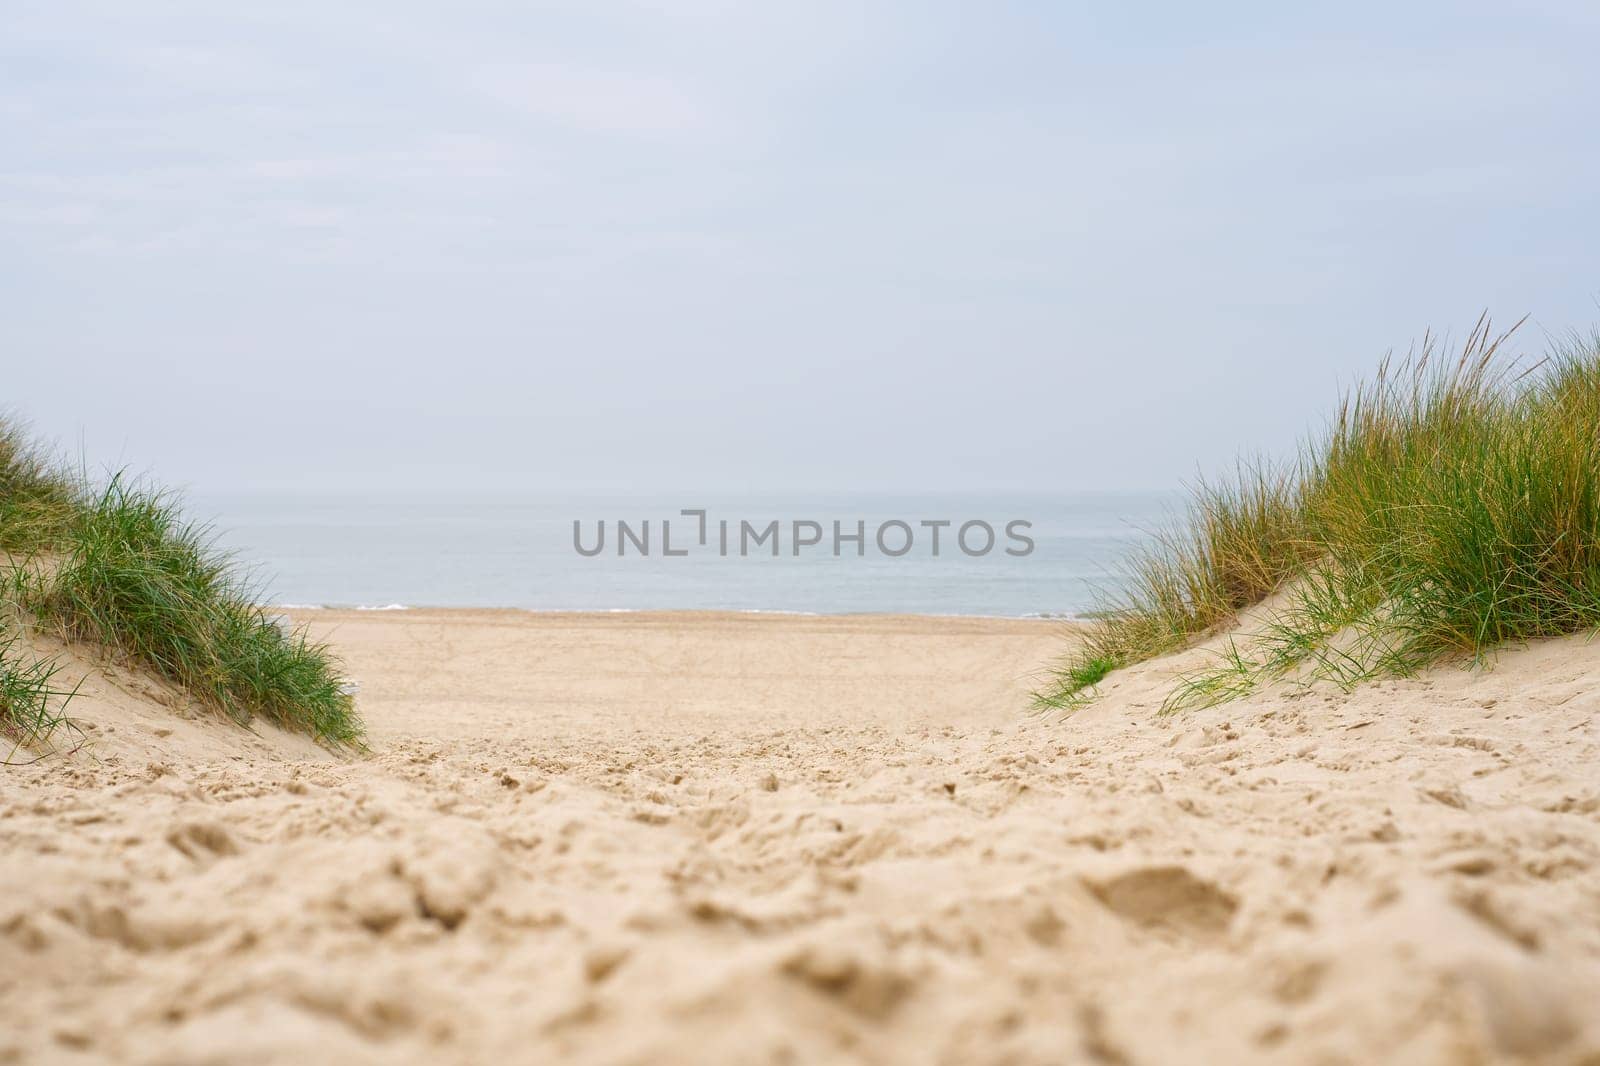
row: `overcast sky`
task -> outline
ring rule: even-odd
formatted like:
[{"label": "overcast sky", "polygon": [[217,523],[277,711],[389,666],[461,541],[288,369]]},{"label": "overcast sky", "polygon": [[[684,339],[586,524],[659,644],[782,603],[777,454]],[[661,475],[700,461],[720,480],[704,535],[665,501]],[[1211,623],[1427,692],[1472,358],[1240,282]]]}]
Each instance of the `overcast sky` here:
[{"label": "overcast sky", "polygon": [[1599,8],[1588,2],[1377,4],[722,3],[78,3],[7,3],[0,55],[0,402],[94,464],[130,464],[191,487],[405,485],[561,489],[1030,489],[1166,487],[1248,449],[1283,449],[1327,411],[1339,387],[1429,326],[1464,333],[1480,310],[1535,319],[1523,342],[1600,320]]}]

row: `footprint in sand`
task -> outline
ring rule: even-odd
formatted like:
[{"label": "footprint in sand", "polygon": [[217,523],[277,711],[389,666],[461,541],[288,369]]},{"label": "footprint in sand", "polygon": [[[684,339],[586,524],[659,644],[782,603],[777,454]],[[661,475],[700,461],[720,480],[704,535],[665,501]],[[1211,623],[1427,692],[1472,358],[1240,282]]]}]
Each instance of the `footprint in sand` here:
[{"label": "footprint in sand", "polygon": [[1103,880],[1086,880],[1086,885],[1096,899],[1115,914],[1143,928],[1164,931],[1195,939],[1212,939],[1225,934],[1238,907],[1238,901],[1230,894],[1179,865],[1158,865],[1138,868]]}]

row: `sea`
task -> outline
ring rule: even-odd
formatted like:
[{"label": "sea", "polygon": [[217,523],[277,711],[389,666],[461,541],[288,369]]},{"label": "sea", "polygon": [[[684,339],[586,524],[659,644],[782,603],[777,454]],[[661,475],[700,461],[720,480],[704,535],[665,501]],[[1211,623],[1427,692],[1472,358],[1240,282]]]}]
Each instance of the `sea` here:
[{"label": "sea", "polygon": [[1120,562],[1173,520],[1182,499],[1176,492],[900,495],[500,495],[274,491],[189,494],[185,511],[242,565],[261,603],[397,610],[433,606],[605,611],[696,609],[819,614],[905,613],[1018,617],[1083,617],[1118,589]]}]

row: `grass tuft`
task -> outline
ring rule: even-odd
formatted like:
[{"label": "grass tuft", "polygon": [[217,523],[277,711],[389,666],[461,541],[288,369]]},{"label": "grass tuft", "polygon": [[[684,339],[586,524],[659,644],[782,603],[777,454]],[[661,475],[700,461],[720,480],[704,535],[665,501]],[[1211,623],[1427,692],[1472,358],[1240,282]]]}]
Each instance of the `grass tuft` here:
[{"label": "grass tuft", "polygon": [[0,417],[0,552],[24,554],[45,548],[59,540],[69,525],[76,506],[76,497],[71,479],[53,462],[28,442],[20,427]]},{"label": "grass tuft", "polygon": [[1600,627],[1600,335],[1571,338],[1536,365],[1502,355],[1509,333],[1495,335],[1484,317],[1453,359],[1443,358],[1432,336],[1399,363],[1386,360],[1374,380],[1347,393],[1331,425],[1288,465],[1242,464],[1230,480],[1196,487],[1184,522],[1158,535],[1153,547],[1131,560],[1125,587],[1036,699],[1040,706],[1075,706],[1093,689],[1083,678],[1171,651],[1236,624],[1240,612],[1281,591],[1284,598],[1243,645],[1230,639],[1209,669],[1182,679],[1166,704],[1168,710],[1236,699],[1270,679],[1327,680],[1348,688],[1374,677],[1408,674],[1446,657],[1477,657],[1502,642],[1562,635]]},{"label": "grass tuft", "polygon": [[1057,689],[1047,696],[1037,697],[1034,708],[1039,711],[1072,711],[1092,700],[1098,683],[1117,667],[1117,662],[1109,656],[1086,657],[1068,664],[1059,676]]},{"label": "grass tuft", "polygon": [[55,733],[62,728],[74,728],[64,713],[65,705],[76,695],[77,689],[64,690],[54,687],[54,678],[58,669],[52,661],[34,659],[18,648],[19,635],[0,628],[0,735],[7,752],[0,759],[0,765],[14,765],[18,751],[46,749]]},{"label": "grass tuft", "polygon": [[80,505],[66,532],[56,567],[17,571],[14,583],[20,604],[42,623],[56,625],[68,638],[99,643],[175,682],[243,724],[258,716],[333,744],[359,744],[362,730],[350,697],[342,692],[337,662],[326,647],[280,631],[235,576],[229,560],[211,549],[203,530],[184,523],[171,496],[133,486],[118,476],[100,493]]},{"label": "grass tuft", "polygon": [[[260,607],[228,558],[213,550],[203,530],[184,522],[173,497],[115,477],[97,492],[30,444],[15,423],[0,417],[0,563],[6,597],[40,623],[53,624],[66,638],[100,644],[174,682],[241,723],[259,716],[332,745],[361,745],[362,726],[340,676],[340,664],[327,647],[280,630]],[[7,737],[29,745],[41,741],[62,724],[51,701],[67,695],[50,689],[51,667],[18,657],[15,634],[4,637],[0,659],[6,702],[0,716]]]}]

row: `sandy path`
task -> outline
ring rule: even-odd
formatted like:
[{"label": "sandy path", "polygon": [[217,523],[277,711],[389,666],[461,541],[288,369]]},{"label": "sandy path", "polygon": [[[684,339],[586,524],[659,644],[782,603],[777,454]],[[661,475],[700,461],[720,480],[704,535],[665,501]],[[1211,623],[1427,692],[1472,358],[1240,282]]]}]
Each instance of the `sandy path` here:
[{"label": "sandy path", "polygon": [[349,658],[373,732],[374,756],[339,762],[270,735],[228,753],[222,726],[142,717],[106,698],[98,757],[4,772],[0,845],[0,1055],[19,1061],[279,1062],[370,1061],[795,1062],[1596,1061],[1600,994],[1600,655],[1578,640],[1511,653],[1493,673],[1448,672],[1342,696],[1271,695],[1173,720],[1153,716],[1157,680],[1183,662],[1129,673],[1100,705],[1062,725],[1021,716],[1027,677],[1060,648],[1056,626],[998,620],[414,612],[306,614]]}]

